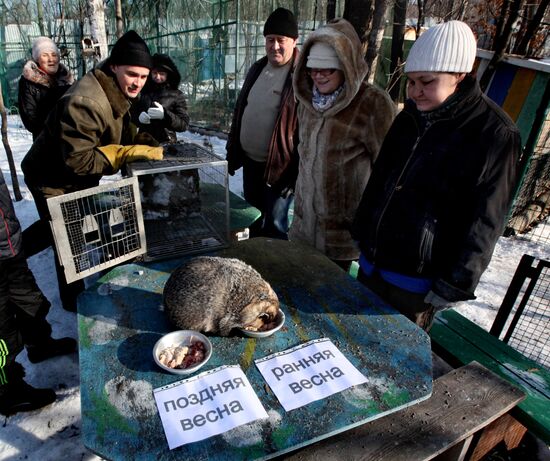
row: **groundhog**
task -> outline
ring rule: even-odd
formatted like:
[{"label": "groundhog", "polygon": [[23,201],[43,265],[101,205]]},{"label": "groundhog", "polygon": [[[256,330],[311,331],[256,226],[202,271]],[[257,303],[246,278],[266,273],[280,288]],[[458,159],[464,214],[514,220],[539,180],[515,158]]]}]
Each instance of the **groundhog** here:
[{"label": "groundhog", "polygon": [[261,330],[264,325],[273,322],[279,313],[279,300],[268,282],[264,280],[256,270],[239,259],[201,256],[191,259],[173,272],[166,283],[163,293],[165,311],[170,322],[179,329],[188,329],[225,336],[229,335],[232,329],[237,328],[252,330]]}]

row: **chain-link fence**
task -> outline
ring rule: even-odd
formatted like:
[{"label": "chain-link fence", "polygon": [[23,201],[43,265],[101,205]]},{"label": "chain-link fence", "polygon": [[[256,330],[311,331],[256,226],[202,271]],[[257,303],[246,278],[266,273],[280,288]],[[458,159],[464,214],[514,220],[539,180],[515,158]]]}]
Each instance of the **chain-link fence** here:
[{"label": "chain-link fence", "polygon": [[507,230],[507,235],[529,233],[529,240],[539,244],[546,245],[550,249],[550,112],[548,112],[533,153],[527,164],[519,191],[515,199]]},{"label": "chain-link fence", "polygon": [[[264,55],[263,25],[270,13],[277,7],[284,7],[292,10],[298,19],[300,35],[298,42],[302,43],[307,34],[326,21],[327,0],[288,1],[254,0],[178,0],[171,1],[148,2],[146,10],[127,12],[125,30],[135,29],[146,41],[152,52],[167,53],[175,62],[182,76],[180,90],[186,95],[192,124],[209,127],[221,131],[228,131],[237,92],[251,64]],[[4,90],[4,100],[13,113],[17,111],[17,85],[24,63],[29,59],[32,41],[40,35],[38,24],[22,25],[3,26],[6,40],[0,43],[0,81]],[[61,50],[63,63],[79,78],[92,67],[93,57],[84,52],[84,41],[90,37],[89,29],[76,20],[65,19],[61,28],[59,21],[52,21],[47,27]],[[108,39],[111,47],[116,40],[114,20],[110,20],[107,27]],[[343,1],[336,1],[336,16],[343,13]]]}]

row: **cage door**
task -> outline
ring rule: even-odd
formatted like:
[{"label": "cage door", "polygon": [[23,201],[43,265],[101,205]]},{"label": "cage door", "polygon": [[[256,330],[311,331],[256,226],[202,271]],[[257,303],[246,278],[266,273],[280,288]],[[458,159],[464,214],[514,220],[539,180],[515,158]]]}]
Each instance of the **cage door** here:
[{"label": "cage door", "polygon": [[67,282],[72,282],[145,253],[147,251],[139,188],[137,178],[127,178],[119,181],[108,183],[92,188],[48,199],[47,203],[51,217],[51,226],[57,253],[64,270]]}]

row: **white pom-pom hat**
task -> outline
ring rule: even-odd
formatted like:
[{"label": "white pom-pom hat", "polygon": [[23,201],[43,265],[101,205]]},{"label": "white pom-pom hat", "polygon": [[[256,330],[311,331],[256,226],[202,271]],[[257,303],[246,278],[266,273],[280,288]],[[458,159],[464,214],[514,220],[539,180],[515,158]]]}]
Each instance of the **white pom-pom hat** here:
[{"label": "white pom-pom hat", "polygon": [[405,73],[416,72],[435,72],[468,73],[472,70],[476,55],[477,44],[473,32],[467,24],[460,21],[454,20],[431,27],[418,38],[411,48],[405,64]]}]

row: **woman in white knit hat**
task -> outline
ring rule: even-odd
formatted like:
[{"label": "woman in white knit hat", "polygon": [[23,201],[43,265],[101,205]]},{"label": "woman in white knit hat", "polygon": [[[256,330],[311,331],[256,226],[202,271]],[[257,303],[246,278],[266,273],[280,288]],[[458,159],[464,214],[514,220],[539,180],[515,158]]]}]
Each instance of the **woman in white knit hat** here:
[{"label": "woman in white knit hat", "polygon": [[453,306],[458,302],[475,298],[474,291],[491,258],[495,244],[502,232],[516,182],[516,165],[520,151],[519,132],[509,117],[492,101],[482,93],[476,79],[471,75],[476,55],[476,40],[470,28],[461,21],[450,21],[433,27],[420,36],[411,49],[405,65],[408,99],[403,110],[396,118],[384,141],[381,151],[355,217],[352,232],[361,249],[359,279],[387,302],[428,331],[436,312]]},{"label": "woman in white knit hat", "polygon": [[350,235],[351,222],[383,139],[395,115],[395,107],[387,93],[364,81],[367,70],[367,66],[362,54],[359,37],[349,22],[343,19],[337,19],[311,33],[304,44],[293,77],[294,93],[299,103],[298,108],[299,142],[299,171],[296,183],[294,213],[289,235],[290,240],[300,240],[318,249],[347,271],[353,261],[359,257],[359,252]]},{"label": "woman in white knit hat", "polygon": [[18,100],[19,112],[24,125],[32,134],[34,140],[38,136],[49,112],[56,102],[74,81],[72,74],[60,61],[60,53],[54,41],[47,37],[39,37],[32,43],[32,60],[27,61],[23,68],[23,72],[19,81]]}]

